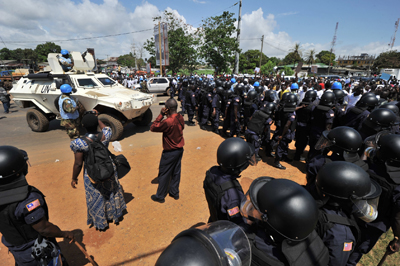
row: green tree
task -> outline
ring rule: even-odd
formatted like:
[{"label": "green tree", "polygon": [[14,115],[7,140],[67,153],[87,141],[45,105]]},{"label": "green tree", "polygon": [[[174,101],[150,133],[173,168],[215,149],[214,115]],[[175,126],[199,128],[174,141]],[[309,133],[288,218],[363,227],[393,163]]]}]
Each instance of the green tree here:
[{"label": "green tree", "polygon": [[[260,51],[258,50],[249,50],[244,53],[241,53],[239,59],[239,72],[243,72],[243,70],[248,69],[254,69],[259,66],[260,60]],[[263,53],[262,55],[261,66],[265,65],[268,61],[268,57]]]},{"label": "green tree", "polygon": [[271,61],[268,61],[267,63],[262,66],[260,70],[261,70],[261,74],[263,75],[267,75],[271,73],[272,71],[273,73],[273,69],[276,65]]},{"label": "green tree", "polygon": [[278,58],[274,57],[270,57],[268,60],[273,62],[275,64],[273,65],[278,65],[282,60]]},{"label": "green tree", "polygon": [[[168,33],[169,55],[169,64],[168,69],[175,73],[179,71],[179,69],[185,68],[192,69],[198,64],[199,55],[196,47],[199,45],[199,39],[198,30],[193,32],[191,25],[186,24],[172,13],[164,10],[163,16],[153,18],[153,21],[160,21],[168,23]],[[155,44],[153,36],[143,44],[144,49],[149,52],[150,55],[155,58]],[[155,59],[151,66],[156,67]]]},{"label": "green tree", "polygon": [[[395,50],[392,51],[384,52],[379,55],[375,60],[372,67],[373,69],[392,68],[400,68],[400,52],[398,52]],[[0,54],[1,52],[3,50],[0,50]]]},{"label": "green tree", "polygon": [[147,63],[148,61],[151,65],[151,67],[155,67],[156,65],[156,61],[155,56],[150,56],[152,57],[148,58]]},{"label": "green tree", "polygon": [[283,71],[285,74],[285,76],[291,76],[295,73],[294,72],[290,67],[285,66],[280,72],[280,75]]},{"label": "green tree", "polygon": [[334,62],[336,57],[334,53],[332,53],[329,51],[324,50],[322,51],[316,55],[316,58],[318,58],[319,62],[324,64],[329,65],[329,60],[331,63]]},{"label": "green tree", "polygon": [[234,57],[236,52],[240,52],[239,46],[235,37],[231,37],[236,33],[236,28],[234,24],[237,19],[233,18],[234,14],[227,11],[224,11],[222,15],[209,18],[203,20],[202,31],[203,42],[201,48],[201,50],[204,60],[215,69],[217,74],[221,72],[225,72],[229,71],[228,61]]},{"label": "green tree", "polygon": [[44,62],[47,61],[48,54],[51,53],[60,53],[61,51],[61,47],[52,42],[47,42],[44,44],[38,44],[34,51],[37,55],[38,59],[40,62]]},{"label": "green tree", "polygon": [[117,61],[118,65],[123,66],[131,67],[135,67],[135,57],[131,54],[133,53],[129,53],[118,57]]},{"label": "green tree", "polygon": [[11,60],[15,59],[13,57],[13,51],[7,48],[2,48],[0,51],[0,59],[5,60]]},{"label": "green tree", "polygon": [[296,52],[291,52],[289,53],[288,53],[282,61],[282,64],[285,65],[293,64],[297,62],[297,63],[302,61],[302,59],[299,54],[294,53]]},{"label": "green tree", "polygon": [[295,43],[294,47],[289,50],[292,54],[293,52],[293,60],[295,60],[291,63],[295,64],[297,61],[297,63],[301,61],[302,61],[302,50],[300,44],[301,43]]}]

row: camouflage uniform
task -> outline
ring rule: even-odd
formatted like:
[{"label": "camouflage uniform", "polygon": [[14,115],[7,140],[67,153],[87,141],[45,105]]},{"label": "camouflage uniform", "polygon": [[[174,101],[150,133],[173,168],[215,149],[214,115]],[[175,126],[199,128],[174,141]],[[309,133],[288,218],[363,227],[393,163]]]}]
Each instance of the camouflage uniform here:
[{"label": "camouflage uniform", "polygon": [[[80,115],[77,119],[61,119],[60,125],[64,127],[66,129],[67,133],[71,140],[79,138],[80,134],[78,127],[80,126],[80,119],[82,112],[81,114],[82,109],[83,109],[81,104],[74,99],[77,103],[76,107],[73,107],[71,103],[68,103],[68,101],[63,101],[63,106],[59,108],[63,108],[65,112],[69,113],[73,113],[77,110],[79,111]],[[64,95],[61,95],[61,98],[68,98],[71,96],[66,95],[62,94]]]},{"label": "camouflage uniform", "polygon": [[150,92],[147,87],[147,84],[144,80],[141,84],[140,82],[140,92],[146,93],[150,93]]}]

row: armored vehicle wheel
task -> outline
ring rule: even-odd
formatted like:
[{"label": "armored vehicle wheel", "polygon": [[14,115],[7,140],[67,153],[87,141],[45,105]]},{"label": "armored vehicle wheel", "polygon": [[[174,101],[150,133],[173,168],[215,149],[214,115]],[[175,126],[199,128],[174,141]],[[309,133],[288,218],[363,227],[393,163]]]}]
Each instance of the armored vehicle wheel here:
[{"label": "armored vehicle wheel", "polygon": [[123,127],[122,123],[118,119],[111,115],[105,114],[100,114],[99,117],[100,120],[107,126],[111,128],[112,132],[112,136],[111,141],[114,141],[121,138],[123,133]]},{"label": "armored vehicle wheel", "polygon": [[150,124],[153,117],[151,109],[149,109],[151,108],[147,109],[143,115],[142,119],[139,122],[139,120],[137,121],[132,122],[137,126],[148,126]]},{"label": "armored vehicle wheel", "polygon": [[32,131],[37,132],[43,132],[48,130],[49,126],[49,119],[41,112],[37,109],[32,109],[28,111],[26,115],[27,122]]},{"label": "armored vehicle wheel", "polygon": [[166,93],[167,96],[170,96],[171,94],[171,88],[169,88],[171,87],[167,88]]}]

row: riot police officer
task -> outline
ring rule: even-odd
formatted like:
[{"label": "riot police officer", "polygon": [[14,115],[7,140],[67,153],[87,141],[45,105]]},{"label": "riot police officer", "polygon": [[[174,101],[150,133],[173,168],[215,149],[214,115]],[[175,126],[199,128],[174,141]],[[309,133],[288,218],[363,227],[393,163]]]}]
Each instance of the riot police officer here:
[{"label": "riot police officer", "polygon": [[219,134],[219,124],[220,116],[222,105],[223,96],[225,91],[224,90],[222,87],[217,87],[212,97],[211,110],[212,108],[212,115],[211,113],[213,124],[213,132],[217,134]]},{"label": "riot police officer", "polygon": [[239,136],[241,129],[240,120],[241,112],[240,114],[241,109],[242,101],[240,88],[237,85],[234,89],[235,94],[230,104],[230,120],[231,124],[230,129],[230,137],[233,137],[234,135]]},{"label": "riot police officer", "polygon": [[268,103],[259,110],[256,110],[251,117],[247,128],[245,133],[246,141],[254,146],[255,152],[256,160],[260,160],[259,152],[263,138],[265,143],[269,144],[270,132],[270,126],[272,123],[272,116],[275,109],[275,104],[271,103]]},{"label": "riot police officer", "polygon": [[188,125],[190,126],[194,126],[195,124],[195,122],[193,120],[195,112],[195,110],[197,110],[196,96],[195,93],[196,87],[193,85],[189,85],[188,89],[185,94],[185,108],[187,112],[188,116]]},{"label": "riot police officer", "polygon": [[284,100],[284,105],[276,120],[279,120],[280,127],[276,131],[273,138],[278,144],[277,145],[275,155],[274,166],[279,169],[284,170],[287,168],[280,164],[281,159],[290,162],[290,159],[286,156],[288,156],[288,147],[291,142],[294,138],[295,134],[296,122],[296,111],[295,113],[297,102],[297,95],[289,93],[285,101]]},{"label": "riot police officer", "polygon": [[378,99],[374,96],[364,96],[356,103],[355,107],[352,107],[347,110],[345,117],[345,125],[353,128],[357,130],[361,129],[361,125],[363,122],[374,108],[378,105]]},{"label": "riot police officer", "polygon": [[180,233],[173,239],[171,244],[164,250],[156,262],[155,266],[233,266],[248,266],[251,262],[251,249],[250,244],[243,229],[237,225],[228,221],[218,221],[194,228],[191,228]]},{"label": "riot police officer", "polygon": [[252,256],[252,266],[280,266],[287,265],[291,266],[304,265],[328,265],[329,256],[328,251],[314,229],[318,220],[318,208],[312,196],[302,187],[298,184],[290,180],[284,179],[274,179],[270,177],[259,177],[253,181],[241,204],[241,215],[247,219],[250,226],[245,226],[247,235],[251,244]]},{"label": "riot police officer", "polygon": [[360,229],[356,221],[363,221],[370,222],[376,219],[378,213],[377,206],[382,190],[378,183],[372,180],[366,171],[353,163],[341,161],[336,161],[325,165],[318,173],[316,181],[316,187],[310,192],[315,198],[322,213],[319,217],[318,225],[316,230],[329,250],[329,266],[343,266],[348,265],[349,257],[354,250],[358,243],[360,238]]},{"label": "riot police officer", "polygon": [[[344,125],[343,124],[343,117],[345,116],[346,112],[347,103],[344,102],[345,93],[340,89],[333,89],[332,91],[335,95],[335,101],[336,101],[334,109],[335,116],[332,127],[333,128]],[[338,87],[334,85],[339,82],[335,82],[332,86],[332,88],[336,87]],[[340,84],[340,88],[341,88],[341,84],[339,83]]]},{"label": "riot police officer", "polygon": [[316,143],[321,136],[322,132],[326,130],[331,130],[334,118],[334,112],[332,109],[335,103],[335,96],[333,92],[325,92],[321,97],[320,102],[312,112],[310,132],[310,136],[309,140],[310,146],[308,157],[310,159],[315,156],[319,153],[314,148]]},{"label": "riot police officer", "polygon": [[182,82],[182,84],[179,90],[178,100],[182,101],[181,102],[181,114],[184,115],[182,114],[186,113],[185,106],[185,98],[186,92],[188,89],[189,82],[188,79],[184,78]]},{"label": "riot police officer", "polygon": [[[356,265],[361,258],[363,254],[367,254],[374,246],[382,234],[386,232],[391,228],[395,237],[400,238],[400,136],[396,134],[383,134],[375,137],[375,139],[367,149],[366,154],[368,155],[369,173],[371,179],[379,183],[382,188],[382,195],[380,196],[378,208],[378,216],[376,220],[365,224],[362,228],[362,236],[361,243],[351,256],[348,265]],[[398,252],[400,248],[400,244],[396,241],[391,241],[386,249],[391,253]]]},{"label": "riot police officer", "polygon": [[[361,167],[366,171],[368,170],[368,165],[359,157],[359,153],[363,146],[363,141],[360,134],[354,129],[349,127],[341,126],[328,131],[323,132],[315,147],[316,150],[324,150],[325,152],[310,159],[306,166],[306,171],[307,187],[311,187],[314,186],[316,177],[321,168],[327,163],[334,161],[347,161],[355,164]],[[330,156],[326,155],[328,151],[332,151]]]},{"label": "riot police officer", "polygon": [[16,265],[37,266],[41,258],[36,259],[31,256],[32,248],[39,235],[49,239],[43,241],[50,241],[52,246],[57,247],[54,256],[59,256],[60,250],[54,237],[62,237],[74,240],[74,234],[70,231],[61,231],[59,227],[48,221],[49,214],[46,202],[42,193],[37,189],[27,183],[26,176],[28,172],[27,153],[12,146],[0,146],[0,233],[3,235],[2,242],[14,256]]},{"label": "riot police officer", "polygon": [[370,136],[374,135],[381,131],[386,130],[390,131],[398,124],[398,120],[396,115],[389,109],[383,108],[379,108],[372,111],[364,121],[361,126],[359,131],[363,140]]},{"label": "riot police officer", "polygon": [[249,120],[252,115],[253,115],[254,111],[258,110],[258,95],[257,91],[253,90],[255,91],[251,91],[247,94],[247,98],[244,100],[243,105],[244,126],[244,130],[246,128]]},{"label": "riot police officer", "polygon": [[307,145],[310,132],[310,126],[311,116],[312,112],[315,107],[313,103],[317,97],[316,91],[312,90],[306,92],[304,97],[300,105],[301,108],[296,108],[297,121],[295,137],[297,142],[295,143],[296,151],[293,160],[298,161],[303,153]]},{"label": "riot police officer", "polygon": [[206,130],[205,125],[206,127],[210,114],[211,110],[212,98],[213,93],[217,93],[213,91],[215,90],[214,89],[215,83],[209,83],[207,92],[203,94],[201,101],[202,105],[202,115],[200,123],[200,127],[202,130]]},{"label": "riot police officer", "polygon": [[240,203],[244,195],[242,188],[237,179],[240,177],[240,173],[246,169],[250,165],[256,165],[254,151],[251,146],[241,138],[228,138],[219,145],[217,152],[217,158],[218,166],[213,166],[207,171],[203,186],[210,213],[210,217],[208,222],[213,222],[219,220],[229,220],[237,224],[243,223],[243,220],[240,214]]}]

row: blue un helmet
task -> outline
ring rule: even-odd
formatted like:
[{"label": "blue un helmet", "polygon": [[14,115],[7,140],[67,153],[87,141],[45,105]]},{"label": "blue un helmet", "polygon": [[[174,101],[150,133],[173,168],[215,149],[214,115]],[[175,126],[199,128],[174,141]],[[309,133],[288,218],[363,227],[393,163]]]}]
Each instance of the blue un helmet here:
[{"label": "blue un helmet", "polygon": [[234,78],[232,78],[231,81],[232,84],[236,83],[236,79]]},{"label": "blue un helmet", "polygon": [[299,88],[298,84],[297,83],[293,83],[290,88],[292,90],[298,90]]},{"label": "blue un helmet", "polygon": [[254,82],[253,87],[259,87],[260,86],[259,82],[255,81],[257,82]]},{"label": "blue un helmet", "polygon": [[65,84],[61,85],[60,89],[62,93],[71,93],[72,89],[72,87],[68,84]]},{"label": "blue un helmet", "polygon": [[331,89],[333,90],[338,89],[338,90],[342,90],[342,84],[339,82],[334,82],[332,85]]},{"label": "blue un helmet", "polygon": [[62,49],[61,52],[62,55],[68,55],[69,54],[68,50],[64,49]]}]

